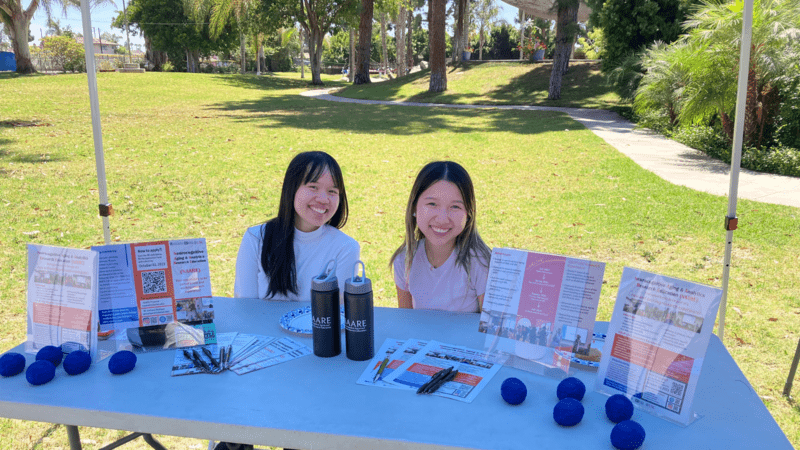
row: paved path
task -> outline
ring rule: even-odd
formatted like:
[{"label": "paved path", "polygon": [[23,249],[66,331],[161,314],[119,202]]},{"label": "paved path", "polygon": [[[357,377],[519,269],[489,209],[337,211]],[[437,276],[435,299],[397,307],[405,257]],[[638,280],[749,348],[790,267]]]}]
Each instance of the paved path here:
[{"label": "paved path", "polygon": [[[301,95],[323,100],[348,103],[476,109],[506,109],[556,111],[563,112],[582,124],[642,167],[672,183],[713,194],[727,197],[730,185],[730,165],[709,157],[701,152],[647,130],[635,129],[633,124],[613,112],[593,109],[528,106],[463,105],[350,99],[331,95],[329,90],[308,90]],[[800,207],[800,178],[768,174],[742,169],[739,176],[738,197],[769,203]]]}]

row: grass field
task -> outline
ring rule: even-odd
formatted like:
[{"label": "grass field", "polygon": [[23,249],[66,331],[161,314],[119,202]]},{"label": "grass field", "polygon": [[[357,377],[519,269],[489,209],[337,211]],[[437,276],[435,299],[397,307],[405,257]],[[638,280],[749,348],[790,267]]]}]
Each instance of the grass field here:
[{"label": "grass field", "polygon": [[[511,247],[598,260],[607,264],[597,319],[609,320],[624,265],[720,287],[724,241],[723,218],[727,209],[726,199],[671,184],[644,170],[563,113],[492,110],[479,111],[330,103],[299,96],[309,86],[295,74],[264,77],[167,73],[127,74],[101,73],[98,82],[109,194],[116,213],[111,219],[112,240],[120,242],[203,236],[207,241],[214,294],[232,296],[236,251],[245,228],[275,215],[284,168],[296,152],[315,149],[330,152],[343,167],[351,214],[344,231],[358,240],[378,305],[395,306],[395,290],[388,268],[388,258],[401,241],[403,212],[414,175],[426,162],[446,158],[463,163],[476,183],[479,231],[490,246]],[[98,195],[86,75],[32,76],[0,75],[0,272],[0,324],[0,350],[5,351],[25,340],[26,243],[85,248],[103,242],[101,221],[97,215]],[[800,209],[741,200],[738,209],[740,228],[735,234],[725,344],[794,446],[800,445],[800,406],[781,396],[800,328]],[[48,424],[0,419],[0,449],[68,449],[64,428]],[[594,96],[583,103],[577,97],[559,106],[612,107],[617,101],[603,93],[596,79],[586,79]],[[86,450],[98,449],[122,432],[81,428]],[[358,89],[395,89],[399,99],[421,99],[399,80]],[[202,449],[206,443],[194,439],[157,436],[169,448]],[[448,73],[450,97],[469,98],[473,89]],[[502,101],[548,105],[540,91],[527,91]],[[507,72],[506,86],[532,74]],[[470,67],[471,77],[495,68],[487,64]],[[501,72],[490,72],[502,91]],[[410,82],[425,83],[423,72]],[[145,449],[139,441],[124,448]],[[536,72],[540,66],[518,65]],[[336,87],[338,77],[325,80]]]}]

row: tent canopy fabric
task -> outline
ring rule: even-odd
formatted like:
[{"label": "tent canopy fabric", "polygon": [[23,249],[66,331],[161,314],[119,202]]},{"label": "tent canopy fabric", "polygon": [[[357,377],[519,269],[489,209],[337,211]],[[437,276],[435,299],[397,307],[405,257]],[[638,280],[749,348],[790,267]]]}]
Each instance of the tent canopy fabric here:
[{"label": "tent canopy fabric", "polygon": [[[520,9],[530,16],[551,20],[557,20],[557,12],[552,8],[555,2],[554,0],[501,0],[505,3]],[[578,21],[584,23],[588,21],[591,10],[584,0],[579,0]]]}]

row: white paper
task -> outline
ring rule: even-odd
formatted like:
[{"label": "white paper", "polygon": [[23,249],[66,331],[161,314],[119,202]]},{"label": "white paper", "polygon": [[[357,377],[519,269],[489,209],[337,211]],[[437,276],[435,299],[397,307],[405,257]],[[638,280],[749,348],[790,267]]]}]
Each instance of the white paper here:
[{"label": "white paper", "polygon": [[685,425],[694,419],[692,406],[697,384],[722,294],[721,289],[625,267],[623,272],[611,322],[607,333],[606,342],[596,381],[596,390],[610,394],[623,394],[629,397],[638,408],[660,417]]},{"label": "white paper", "polygon": [[93,361],[97,355],[97,338],[98,316],[97,308],[98,288],[98,256],[94,251],[35,245],[28,244],[28,260],[27,319],[28,327],[25,351],[29,353],[36,353],[41,348],[49,345],[62,346],[62,351],[84,350],[89,351]]},{"label": "white paper", "polygon": [[485,352],[461,346],[446,344],[435,341],[430,341],[388,376],[384,379],[390,383],[416,390],[430,380],[435,373],[443,369],[452,367],[459,372],[454,380],[446,383],[439,388],[433,395],[466,402],[472,402],[500,369],[503,364],[491,362]]},{"label": "white paper", "polygon": [[[386,339],[370,363],[357,381],[357,384],[407,390],[414,388],[406,385],[397,385],[383,381],[394,371],[419,350],[427,344],[427,341],[423,341],[415,339],[403,340],[391,339]],[[390,358],[380,377],[376,379],[377,373],[385,358]]]}]

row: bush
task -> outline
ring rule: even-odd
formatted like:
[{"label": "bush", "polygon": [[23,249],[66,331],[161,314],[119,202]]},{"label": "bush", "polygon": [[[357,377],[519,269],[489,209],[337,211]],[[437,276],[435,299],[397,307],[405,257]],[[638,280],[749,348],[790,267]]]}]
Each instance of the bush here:
[{"label": "bush", "polygon": [[50,36],[42,38],[42,48],[45,53],[49,55],[56,68],[61,70],[66,73],[67,71],[78,72],[85,72],[85,54],[83,46],[70,37],[64,36]]},{"label": "bush", "polygon": [[731,143],[723,132],[716,130],[710,126],[688,126],[677,129],[672,135],[673,139],[688,146],[701,151],[717,159],[730,163],[732,147]]},{"label": "bush", "polygon": [[162,71],[165,72],[172,72],[175,70],[175,66],[169,61],[166,61],[161,67]]},{"label": "bush", "polygon": [[288,50],[284,49],[279,50],[279,51],[267,56],[266,58],[267,62],[267,66],[271,72],[287,72],[292,70],[292,61],[290,56]]},{"label": "bush", "polygon": [[742,160],[742,167],[757,171],[789,176],[800,177],[800,150],[788,147],[777,147],[769,149],[764,148],[760,149],[747,147],[743,149]]}]

